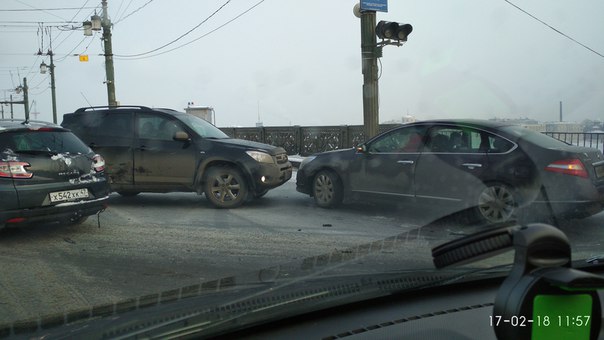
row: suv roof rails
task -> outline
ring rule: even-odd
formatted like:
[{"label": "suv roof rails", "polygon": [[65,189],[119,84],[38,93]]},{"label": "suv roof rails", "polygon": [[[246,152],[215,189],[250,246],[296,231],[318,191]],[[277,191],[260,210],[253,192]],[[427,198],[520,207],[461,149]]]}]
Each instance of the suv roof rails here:
[{"label": "suv roof rails", "polygon": [[150,108],[145,106],[131,105],[121,105],[117,106],[95,106],[83,107],[78,109],[73,113],[80,113],[88,111],[94,111],[97,109],[114,109],[133,108],[143,110],[151,110]]}]

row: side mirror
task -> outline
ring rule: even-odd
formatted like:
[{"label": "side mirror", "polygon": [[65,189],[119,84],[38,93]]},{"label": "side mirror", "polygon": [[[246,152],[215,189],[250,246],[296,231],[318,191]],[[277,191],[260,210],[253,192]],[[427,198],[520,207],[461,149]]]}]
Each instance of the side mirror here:
[{"label": "side mirror", "polygon": [[190,139],[189,135],[186,132],[182,131],[177,131],[174,135],[173,139],[176,141],[189,141]]},{"label": "side mirror", "polygon": [[367,148],[365,144],[361,144],[356,147],[356,151],[359,153],[365,153],[367,152]]}]

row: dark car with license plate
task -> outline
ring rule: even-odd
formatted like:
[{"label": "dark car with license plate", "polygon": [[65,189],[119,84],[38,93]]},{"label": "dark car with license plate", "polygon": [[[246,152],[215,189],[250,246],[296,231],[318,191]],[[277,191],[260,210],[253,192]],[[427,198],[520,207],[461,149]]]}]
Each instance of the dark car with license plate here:
[{"label": "dark car with license plate", "polygon": [[418,204],[426,203],[445,213],[464,210],[486,222],[504,222],[515,218],[521,213],[528,217],[543,216],[586,217],[602,210],[604,201],[604,161],[602,152],[596,149],[570,145],[535,131],[501,122],[474,120],[439,120],[406,124],[379,135],[355,148],[322,153],[306,158],[297,173],[297,190],[314,197],[316,204],[329,209],[343,202],[355,200],[374,200],[403,201]]},{"label": "dark car with license plate", "polygon": [[220,208],[236,208],[250,198],[260,198],[271,189],[280,186],[292,177],[292,167],[284,148],[255,142],[231,138],[209,122],[193,115],[169,109],[153,109],[142,106],[120,106],[82,108],[64,116],[62,125],[72,131],[94,150],[104,157],[112,190],[124,196],[133,196],[143,192],[191,192],[204,193],[214,206]]},{"label": "dark car with license plate", "polygon": [[104,172],[104,159],[94,152],[72,133],[57,125],[41,122],[28,122],[12,120],[0,120],[0,227],[39,223],[60,222],[67,224],[75,224],[83,222],[88,216],[96,214],[105,209],[110,188]]}]

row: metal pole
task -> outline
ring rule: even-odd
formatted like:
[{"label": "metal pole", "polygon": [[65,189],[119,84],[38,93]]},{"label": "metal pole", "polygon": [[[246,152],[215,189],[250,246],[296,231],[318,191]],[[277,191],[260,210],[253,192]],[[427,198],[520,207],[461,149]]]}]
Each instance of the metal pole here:
[{"label": "metal pole", "polygon": [[56,104],[55,73],[55,67],[53,59],[53,52],[49,49],[48,54],[50,57],[50,65],[51,87],[52,106],[53,118],[53,123],[57,124],[57,111]]},{"label": "metal pole", "polygon": [[29,111],[28,92],[27,79],[25,78],[23,78],[23,95],[24,97],[23,101],[25,113],[25,117],[26,121],[29,121]]},{"label": "metal pole", "polygon": [[106,81],[108,97],[108,106],[117,106],[115,91],[114,69],[113,60],[112,46],[111,35],[111,23],[108,17],[107,0],[102,0],[102,20],[101,22],[103,30],[103,37],[105,52]]},{"label": "metal pole", "polygon": [[13,101],[13,96],[11,93],[10,98],[10,104],[11,120],[15,119],[14,118]]},{"label": "metal pole", "polygon": [[379,102],[377,58],[376,51],[377,38],[375,34],[376,20],[376,12],[372,11],[361,12],[361,38],[362,60],[362,70],[364,82],[363,85],[363,107],[364,125],[366,137],[368,139],[378,134],[379,130]]}]

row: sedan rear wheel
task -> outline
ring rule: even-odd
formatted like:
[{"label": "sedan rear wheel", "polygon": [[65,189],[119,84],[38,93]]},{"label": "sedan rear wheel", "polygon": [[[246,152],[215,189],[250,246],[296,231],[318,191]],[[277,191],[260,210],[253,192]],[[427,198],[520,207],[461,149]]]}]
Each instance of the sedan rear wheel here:
[{"label": "sedan rear wheel", "polygon": [[243,176],[239,170],[233,167],[227,166],[214,166],[207,170],[206,180],[204,186],[204,193],[214,206],[218,208],[235,208],[241,205],[246,200],[248,193],[248,188]]},{"label": "sedan rear wheel", "polygon": [[476,209],[478,217],[482,220],[489,223],[500,223],[510,221],[514,216],[518,207],[514,191],[512,188],[504,184],[498,183],[491,183],[481,190],[478,196],[478,203]]},{"label": "sedan rear wheel", "polygon": [[316,175],[313,182],[313,195],[317,205],[324,208],[330,208],[338,206],[342,201],[342,186],[339,177],[332,171],[323,170]]}]

